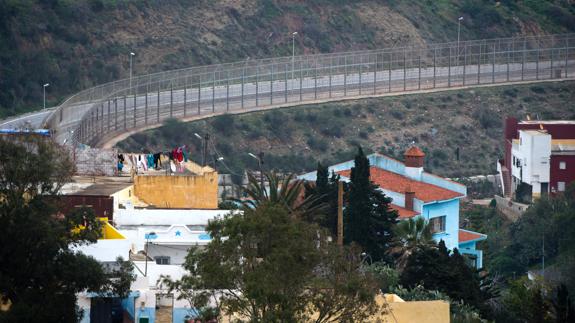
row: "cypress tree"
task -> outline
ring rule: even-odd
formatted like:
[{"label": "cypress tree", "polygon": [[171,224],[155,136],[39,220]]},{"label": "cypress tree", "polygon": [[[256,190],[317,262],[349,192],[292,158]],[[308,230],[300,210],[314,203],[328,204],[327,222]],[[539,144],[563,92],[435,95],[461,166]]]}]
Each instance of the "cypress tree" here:
[{"label": "cypress tree", "polygon": [[385,251],[389,247],[393,237],[393,226],[397,221],[397,213],[389,208],[390,198],[386,196],[370,180],[370,162],[359,146],[358,153],[355,157],[355,165],[351,170],[350,182],[344,219],[344,238],[347,243],[354,242],[358,243],[369,256],[375,261],[389,261]]}]

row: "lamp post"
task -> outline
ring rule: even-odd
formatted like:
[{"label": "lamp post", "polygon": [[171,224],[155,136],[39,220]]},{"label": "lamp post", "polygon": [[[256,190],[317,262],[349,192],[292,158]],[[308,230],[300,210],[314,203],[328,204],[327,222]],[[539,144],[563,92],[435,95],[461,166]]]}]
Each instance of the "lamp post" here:
[{"label": "lamp post", "polygon": [[252,153],[249,153],[247,154],[258,161],[258,163],[260,174],[260,185],[262,190],[265,191],[264,185],[263,174],[263,162],[264,164],[263,157],[264,156],[263,152],[260,152],[256,157],[256,155]]},{"label": "lamp post", "polygon": [[130,91],[132,87],[132,65],[133,67],[132,59],[134,55],[135,57],[135,53],[134,52],[130,52],[130,68],[129,83]]},{"label": "lamp post", "polygon": [[463,21],[463,16],[460,16],[458,19],[458,25],[457,42],[457,54],[459,58],[459,50],[460,34],[460,26],[462,19]]},{"label": "lamp post", "polygon": [[372,259],[370,255],[365,252],[362,252],[360,256],[361,256],[362,260],[361,259],[360,266],[362,270],[364,266],[365,265],[363,264],[368,262],[365,260],[369,259],[369,261],[368,265],[371,265],[372,263]]},{"label": "lamp post", "polygon": [[292,35],[292,79],[291,77],[292,85],[292,89],[293,91],[294,78],[295,60],[295,36],[299,33],[297,32],[293,32]]},{"label": "lamp post", "polygon": [[43,86],[43,109],[46,109],[46,88],[51,85],[49,83],[45,83]]}]

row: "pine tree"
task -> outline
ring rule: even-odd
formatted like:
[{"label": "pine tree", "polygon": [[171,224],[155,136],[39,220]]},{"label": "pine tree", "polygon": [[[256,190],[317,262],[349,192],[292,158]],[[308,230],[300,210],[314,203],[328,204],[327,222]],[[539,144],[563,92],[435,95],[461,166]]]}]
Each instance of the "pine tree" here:
[{"label": "pine tree", "polygon": [[347,243],[354,242],[358,243],[372,259],[374,261],[389,261],[386,251],[390,246],[393,236],[393,229],[394,225],[397,221],[397,213],[388,207],[391,202],[391,198],[387,197],[370,180],[370,166],[368,158],[364,154],[360,146],[354,161],[355,165],[351,170],[349,190],[345,212],[344,221],[344,238]]}]

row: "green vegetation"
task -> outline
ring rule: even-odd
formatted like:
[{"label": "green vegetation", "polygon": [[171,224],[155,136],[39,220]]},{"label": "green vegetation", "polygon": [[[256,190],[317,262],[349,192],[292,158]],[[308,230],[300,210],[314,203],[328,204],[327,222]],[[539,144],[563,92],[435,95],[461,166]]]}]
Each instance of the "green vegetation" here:
[{"label": "green vegetation", "polygon": [[[379,152],[403,161],[403,152],[413,141],[427,153],[425,169],[450,178],[495,173],[495,161],[502,156],[502,119],[506,116],[513,116],[524,119],[526,114],[543,119],[575,119],[575,107],[570,103],[575,101],[574,82],[559,82],[529,85],[474,89],[338,102],[318,105],[312,105],[239,115],[226,115],[199,121],[184,123],[174,120],[166,122],[166,126],[136,134],[116,145],[123,151],[162,150],[185,144],[192,148],[192,158],[201,161],[201,142],[194,135],[208,132],[211,136],[210,153],[226,158],[215,166],[222,172],[240,174],[245,169],[258,169],[257,161],[246,154],[264,151],[265,169],[274,169],[285,172],[298,172],[314,170],[319,160],[326,165],[352,159],[358,144],[365,148],[366,152]],[[530,97],[533,102],[526,104],[522,98]],[[392,116],[400,110],[402,119]],[[215,156],[208,160],[214,166]],[[536,87],[545,91],[532,91]],[[455,153],[459,148],[459,160]]]},{"label": "green vegetation", "polygon": [[102,223],[90,209],[81,208],[65,215],[58,214],[57,195],[62,185],[70,180],[73,172],[73,166],[68,154],[52,143],[39,138],[26,138],[19,142],[0,139],[0,241],[0,297],[3,305],[10,304],[9,311],[0,311],[0,322],[30,322],[38,320],[46,322],[78,322],[83,314],[76,305],[77,293],[86,291],[121,297],[126,297],[134,278],[132,264],[119,258],[116,269],[106,269],[95,259],[75,251],[73,247],[96,242],[101,234]]},{"label": "green vegetation", "polygon": [[[363,271],[359,248],[353,245],[341,247],[326,239],[329,233],[308,220],[307,212],[318,216],[318,208],[306,207],[305,201],[297,207],[295,198],[303,194],[303,181],[295,181],[293,186],[273,185],[266,192],[255,180],[250,182],[250,197],[257,201],[242,208],[242,213],[230,214],[210,222],[207,229],[212,239],[206,247],[192,248],[183,265],[190,273],[177,281],[171,281],[168,276],[164,280],[172,289],[180,291],[180,297],[189,301],[193,308],[198,309],[201,319],[209,321],[221,315],[236,315],[251,322],[360,322],[376,312],[378,307],[374,298],[378,290],[372,275]],[[276,183],[286,183],[273,174],[267,174],[268,181]],[[320,315],[312,319],[315,314]]]},{"label": "green vegetation", "polygon": [[53,106],[76,91],[101,83],[127,77],[129,72],[128,52],[135,51],[134,71],[135,75],[196,65],[242,60],[247,57],[260,58],[291,54],[290,32],[298,30],[296,53],[313,53],[389,47],[456,40],[457,34],[457,18],[462,14],[461,34],[462,40],[513,36],[538,33],[558,33],[575,31],[575,9],[567,0],[485,1],[421,0],[417,1],[375,0],[334,1],[322,0],[305,1],[253,0],[247,1],[117,0],[5,0],[0,3],[0,117],[40,108],[42,97],[42,84],[49,82],[48,103]]}]

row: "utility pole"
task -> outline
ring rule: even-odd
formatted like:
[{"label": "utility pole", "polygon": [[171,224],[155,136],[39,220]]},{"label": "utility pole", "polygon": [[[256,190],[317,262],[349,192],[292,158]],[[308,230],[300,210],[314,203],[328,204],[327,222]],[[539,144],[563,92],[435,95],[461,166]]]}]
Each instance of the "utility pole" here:
[{"label": "utility pole", "polygon": [[264,184],[263,163],[264,165],[264,153],[260,151],[257,156],[250,152],[250,153],[247,154],[258,161],[259,170],[260,174],[260,184],[262,191],[265,191]]},{"label": "utility pole", "polygon": [[337,228],[337,243],[339,246],[343,246],[343,183],[340,179],[340,181],[338,181],[338,209]]},{"label": "utility pole", "polygon": [[204,141],[203,150],[203,159],[202,157],[203,162],[203,166],[206,166],[207,162],[208,144],[210,138],[208,133],[206,133],[204,137],[203,143]]}]

